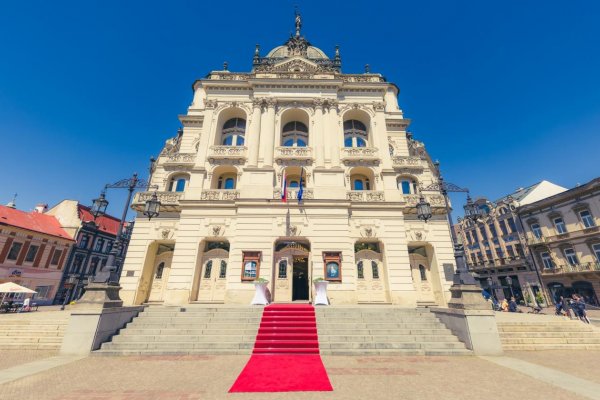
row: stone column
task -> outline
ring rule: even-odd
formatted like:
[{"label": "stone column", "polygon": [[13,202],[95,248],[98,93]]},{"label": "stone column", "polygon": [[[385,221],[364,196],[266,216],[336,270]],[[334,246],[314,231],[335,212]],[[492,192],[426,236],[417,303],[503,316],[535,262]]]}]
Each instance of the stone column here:
[{"label": "stone column", "polygon": [[249,127],[248,128],[247,141],[247,145],[249,153],[248,165],[254,167],[258,165],[258,160],[260,141],[261,124],[262,112],[262,99],[253,99],[253,110],[252,119]]},{"label": "stone column", "polygon": [[324,118],[323,101],[319,98],[312,100],[315,108],[315,117],[313,126],[315,127],[311,133],[310,132],[309,144],[314,150],[315,154],[316,164],[317,167],[324,167],[324,149],[325,145],[324,140],[326,133],[326,128]]},{"label": "stone column", "polygon": [[263,162],[263,166],[273,167],[274,150],[275,128],[275,113],[276,99],[267,99],[267,111],[264,115],[261,123],[260,150],[259,157]]},{"label": "stone column", "polygon": [[342,130],[339,125],[339,119],[337,105],[336,101],[329,109],[329,122],[328,127],[329,131],[327,135],[330,139],[331,147],[330,146],[331,154],[331,165],[334,167],[340,167],[340,154],[341,148],[343,144],[344,139]]}]

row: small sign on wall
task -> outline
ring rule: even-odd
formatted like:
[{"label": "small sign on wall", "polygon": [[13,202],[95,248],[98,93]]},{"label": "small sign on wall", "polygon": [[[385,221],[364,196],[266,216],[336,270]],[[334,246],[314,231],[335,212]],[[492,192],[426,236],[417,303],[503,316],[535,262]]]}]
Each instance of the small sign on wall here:
[{"label": "small sign on wall", "polygon": [[453,280],[454,270],[454,265],[450,263],[444,263],[443,266],[444,274],[445,278],[447,281],[451,281]]}]

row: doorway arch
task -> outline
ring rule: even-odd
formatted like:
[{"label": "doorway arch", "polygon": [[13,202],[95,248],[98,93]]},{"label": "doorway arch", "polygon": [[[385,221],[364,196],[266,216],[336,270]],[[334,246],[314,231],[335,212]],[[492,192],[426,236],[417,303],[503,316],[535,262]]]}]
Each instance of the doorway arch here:
[{"label": "doorway arch", "polygon": [[273,282],[272,293],[274,302],[306,301],[310,301],[311,295],[311,281],[310,244],[308,240],[295,238],[293,239],[284,239],[276,241],[274,245],[274,257]]}]

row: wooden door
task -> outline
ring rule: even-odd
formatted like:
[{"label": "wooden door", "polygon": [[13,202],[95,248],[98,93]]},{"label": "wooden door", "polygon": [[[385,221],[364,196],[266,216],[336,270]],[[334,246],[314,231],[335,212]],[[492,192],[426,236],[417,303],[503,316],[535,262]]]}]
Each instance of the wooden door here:
[{"label": "wooden door", "polygon": [[427,258],[419,254],[414,253],[409,255],[411,267],[411,273],[416,292],[417,292],[417,301],[431,302],[435,302],[435,296],[432,287],[431,278],[431,270]]},{"label": "wooden door", "polygon": [[224,302],[228,263],[228,259],[214,257],[205,260],[202,266],[198,296],[197,301],[221,303]]},{"label": "wooden door", "polygon": [[357,285],[357,295],[359,303],[380,303],[387,302],[387,291],[386,276],[380,254],[369,250],[363,250],[355,254],[357,257],[356,267]]},{"label": "wooden door", "polygon": [[152,282],[150,286],[150,291],[148,299],[148,302],[160,302],[164,301],[164,296],[170,272],[173,252],[167,252],[169,253],[164,253],[156,257],[152,278]]}]

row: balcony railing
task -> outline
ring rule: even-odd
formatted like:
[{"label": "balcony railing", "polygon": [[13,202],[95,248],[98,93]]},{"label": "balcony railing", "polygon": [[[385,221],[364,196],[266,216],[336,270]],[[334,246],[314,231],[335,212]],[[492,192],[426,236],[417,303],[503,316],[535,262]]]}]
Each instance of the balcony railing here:
[{"label": "balcony railing", "polygon": [[377,148],[365,147],[345,147],[341,149],[341,161],[371,161],[378,160],[378,152]]},{"label": "balcony railing", "polygon": [[171,155],[167,155],[164,164],[172,166],[175,165],[184,165],[189,166],[195,164],[196,154],[194,153],[176,153]]},{"label": "balcony railing", "polygon": [[426,161],[418,157],[402,156],[393,156],[392,161],[393,167],[399,168],[418,169],[424,169]]},{"label": "balcony railing", "polygon": [[[298,194],[299,190],[297,189],[287,189],[287,199],[296,200],[298,199]],[[308,189],[304,188],[303,193],[302,199],[314,199],[314,196],[313,189]],[[276,188],[273,192],[273,199],[281,199],[281,190],[280,188]]]},{"label": "balcony railing", "polygon": [[588,235],[596,234],[600,230],[598,226],[592,226],[592,227],[571,231],[547,237],[547,242],[551,242],[563,240],[568,239],[575,239],[580,237],[584,237]]},{"label": "balcony railing", "polygon": [[208,156],[209,162],[213,162],[215,160],[242,160],[246,159],[247,155],[247,147],[243,146],[230,146],[218,145],[210,146]]},{"label": "balcony railing", "polygon": [[547,275],[554,274],[566,274],[570,273],[593,272],[600,272],[600,262],[590,262],[590,263],[571,265],[570,264],[557,266],[553,268],[543,268],[542,273]]},{"label": "balcony railing", "polygon": [[139,192],[135,194],[132,204],[132,208],[138,212],[143,211],[146,201],[151,199],[154,193],[156,193],[158,199],[161,203],[160,212],[164,211],[167,212],[179,211],[180,209],[179,201],[183,198],[184,192],[172,192],[164,191],[158,192],[148,191],[146,192]]},{"label": "balcony railing", "polygon": [[531,236],[527,236],[527,244],[530,245],[535,245],[542,244],[546,243],[546,238],[542,236],[542,237]]},{"label": "balcony railing", "polygon": [[368,191],[370,190],[362,191],[358,191],[354,190],[352,191],[348,191],[346,197],[348,201],[355,202],[384,202],[385,200],[384,191]]},{"label": "balcony railing", "polygon": [[235,200],[239,198],[239,191],[232,189],[212,189],[208,190],[202,190],[200,200],[209,201],[231,201]]},{"label": "balcony railing", "polygon": [[313,158],[313,149],[310,147],[291,147],[281,146],[275,148],[275,160],[309,160]]},{"label": "balcony railing", "polygon": [[[436,207],[444,207],[445,205],[444,197],[441,195],[424,195],[426,202],[430,203],[431,206]],[[416,206],[419,202],[421,196],[417,194],[411,194],[409,195],[402,195],[402,199],[407,205],[412,207]]]}]

